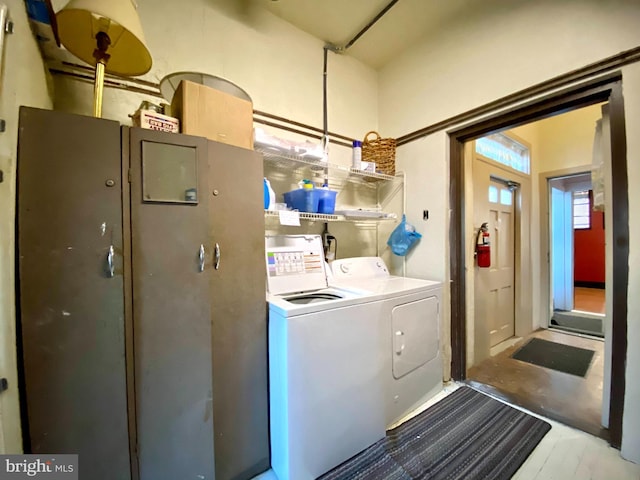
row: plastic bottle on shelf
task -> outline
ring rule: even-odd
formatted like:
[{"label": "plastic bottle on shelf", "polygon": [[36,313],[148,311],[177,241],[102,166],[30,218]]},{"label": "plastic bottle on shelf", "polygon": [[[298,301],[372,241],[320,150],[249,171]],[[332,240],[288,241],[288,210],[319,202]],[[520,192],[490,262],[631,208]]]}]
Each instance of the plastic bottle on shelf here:
[{"label": "plastic bottle on shelf", "polygon": [[359,170],[361,169],[362,157],[362,142],[358,140],[354,140],[352,144],[353,145],[352,152],[352,168]]},{"label": "plastic bottle on shelf", "polygon": [[272,210],[275,203],[275,193],[270,184],[269,180],[264,176],[264,210]]}]

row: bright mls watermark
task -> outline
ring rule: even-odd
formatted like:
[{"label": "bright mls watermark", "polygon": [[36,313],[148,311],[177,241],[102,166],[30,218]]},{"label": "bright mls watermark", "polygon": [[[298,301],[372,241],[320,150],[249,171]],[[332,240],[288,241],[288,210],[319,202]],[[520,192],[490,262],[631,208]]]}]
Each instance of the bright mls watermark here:
[{"label": "bright mls watermark", "polygon": [[51,480],[78,480],[78,455],[71,455],[66,454],[62,455],[0,455],[0,480],[44,479]]}]

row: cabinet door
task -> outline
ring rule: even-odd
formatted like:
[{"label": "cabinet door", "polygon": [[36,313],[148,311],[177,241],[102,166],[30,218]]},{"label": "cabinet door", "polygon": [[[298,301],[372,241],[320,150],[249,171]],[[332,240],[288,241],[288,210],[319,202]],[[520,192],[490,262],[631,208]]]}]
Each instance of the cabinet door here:
[{"label": "cabinet door", "polygon": [[[25,434],[32,453],[60,453],[79,454],[82,478],[99,480],[130,479],[125,373],[122,247],[122,219],[120,129],[117,122],[23,107],[20,113],[18,161],[18,208],[19,304],[28,430]],[[114,254],[114,273],[110,273],[108,257],[111,246]]]},{"label": "cabinet door", "polygon": [[140,480],[214,479],[212,399],[211,346],[210,277],[213,270],[211,248],[208,242],[208,212],[206,139],[133,128],[130,132],[132,267],[133,299],[133,324],[135,367],[137,439]]},{"label": "cabinet door", "polygon": [[265,294],[263,181],[263,162],[261,156],[252,151],[215,142],[209,142],[209,169],[210,185],[211,243],[218,245],[220,250],[219,268],[212,274],[213,369],[216,476],[218,480],[245,480],[269,468],[267,333]]}]

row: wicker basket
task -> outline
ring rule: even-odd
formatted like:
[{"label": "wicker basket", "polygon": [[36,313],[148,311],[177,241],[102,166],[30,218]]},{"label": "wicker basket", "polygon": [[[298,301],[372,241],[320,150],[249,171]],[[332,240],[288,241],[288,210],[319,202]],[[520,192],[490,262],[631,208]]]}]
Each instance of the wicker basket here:
[{"label": "wicker basket", "polygon": [[[367,162],[375,162],[376,166],[376,171],[391,176],[395,175],[395,162],[396,140],[392,138],[381,138],[377,132],[371,131],[365,135],[362,145],[362,161]],[[373,134],[376,138],[372,139],[368,137]]]}]

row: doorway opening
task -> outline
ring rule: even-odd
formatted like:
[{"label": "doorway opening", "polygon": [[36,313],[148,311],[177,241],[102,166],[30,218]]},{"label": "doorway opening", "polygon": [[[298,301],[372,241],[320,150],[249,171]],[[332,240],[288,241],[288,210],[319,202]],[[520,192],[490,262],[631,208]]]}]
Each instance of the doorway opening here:
[{"label": "doorway opening", "polygon": [[549,328],[603,338],[605,334],[605,307],[606,303],[605,260],[605,206],[594,202],[593,183],[590,172],[550,177],[546,173],[540,176],[546,180],[549,203],[548,214],[550,220],[549,241],[550,285],[551,309],[548,320]]},{"label": "doorway opening", "polygon": [[[530,275],[530,250],[528,242],[521,242],[520,238],[528,238],[530,233],[531,211],[529,199],[531,195],[531,182],[529,176],[531,146],[526,140],[509,131],[495,134],[465,143],[465,162],[467,166],[467,206],[468,256],[467,281],[470,303],[467,319],[467,368],[471,367],[513,345],[515,339],[525,331],[530,323],[530,305],[522,287],[529,284],[521,279]],[[482,259],[482,243],[486,244],[486,259]],[[479,243],[481,230],[483,240]]]},{"label": "doorway opening", "polygon": [[[628,190],[626,167],[626,145],[624,129],[624,115],[620,73],[563,90],[487,118],[449,133],[451,141],[451,183],[450,196],[452,209],[451,230],[451,261],[452,377],[457,380],[465,380],[476,359],[469,357],[470,336],[468,318],[474,314],[473,284],[466,272],[474,264],[468,250],[472,231],[468,223],[469,197],[468,173],[469,161],[465,157],[465,144],[489,134],[519,127],[524,128],[533,122],[604,102],[609,103],[610,160],[607,160],[611,184],[610,211],[605,217],[609,219],[611,227],[606,229],[607,243],[623,246],[610,254],[611,261],[607,263],[608,286],[621,294],[609,299],[610,310],[609,343],[561,332],[547,330],[549,317],[545,321],[544,313],[550,304],[550,289],[537,281],[544,278],[549,283],[549,264],[546,256],[548,240],[539,232],[522,235],[522,228],[516,233],[515,261],[521,260],[520,271],[516,265],[514,288],[514,301],[516,317],[514,336],[528,340],[529,335],[538,334],[537,343],[563,344],[568,348],[591,350],[596,347],[582,343],[590,341],[596,342],[604,349],[600,355],[603,366],[602,424],[609,427],[606,435],[579,424],[574,426],[609,438],[611,444],[619,448],[621,440],[625,372],[628,260]],[[546,196],[546,185],[542,192],[534,190],[534,200],[539,203]],[[555,417],[539,406],[523,405],[546,416]],[[531,246],[530,259],[522,261],[528,252],[516,252],[523,247]],[[559,413],[555,418],[566,423],[563,413]],[[591,370],[599,368],[596,361],[589,366]],[[514,382],[522,385],[522,380],[516,376]],[[511,399],[516,403],[522,404],[521,399]],[[538,171],[548,170],[539,165]],[[541,219],[540,226],[548,221]],[[521,323],[517,320],[520,311]],[[521,224],[532,225],[521,220]]]}]

